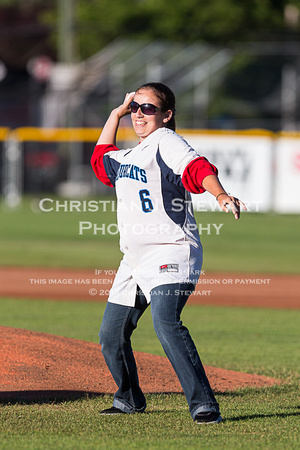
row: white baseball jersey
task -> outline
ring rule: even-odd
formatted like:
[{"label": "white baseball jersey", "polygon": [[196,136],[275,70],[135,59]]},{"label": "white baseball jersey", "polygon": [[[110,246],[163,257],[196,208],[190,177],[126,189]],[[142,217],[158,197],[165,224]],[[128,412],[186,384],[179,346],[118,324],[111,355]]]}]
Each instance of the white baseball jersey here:
[{"label": "white baseball jersey", "polygon": [[159,128],[134,148],[108,152],[102,157],[106,174],[116,190],[117,200],[117,216],[120,235],[120,247],[124,255],[111,289],[108,301],[134,307],[137,287],[141,289],[150,303],[150,290],[159,285],[182,282],[191,282],[196,284],[201,271],[202,259],[202,248],[196,222],[194,218],[190,194],[183,186],[181,178],[186,166],[200,156],[178,134],[166,128]]}]

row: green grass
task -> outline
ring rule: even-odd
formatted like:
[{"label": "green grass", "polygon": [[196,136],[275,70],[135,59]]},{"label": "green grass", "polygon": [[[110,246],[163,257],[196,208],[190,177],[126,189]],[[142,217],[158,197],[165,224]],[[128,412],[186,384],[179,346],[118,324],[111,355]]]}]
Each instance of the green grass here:
[{"label": "green grass", "polygon": [[[114,234],[114,227],[107,233],[107,227],[116,223],[116,214],[108,204],[106,212],[101,209],[97,212],[43,212],[36,207],[38,201],[27,198],[17,210],[9,212],[2,208],[0,222],[0,265],[43,266],[79,268],[116,268],[121,258],[118,235]],[[231,214],[203,212],[196,214],[197,221],[202,228],[201,238],[204,249],[204,268],[207,272],[218,271],[274,273],[300,273],[299,258],[300,243],[299,236],[300,216],[253,213],[243,213],[240,221],[235,221]],[[80,222],[89,222],[93,227],[79,234]],[[104,224],[105,234],[99,230],[94,233],[94,223],[97,228]],[[213,225],[218,227],[223,224],[218,235]],[[51,204],[45,204],[48,208]]]},{"label": "green grass", "polygon": [[[205,221],[209,223],[223,224],[219,235],[203,233],[201,238],[204,249],[204,268],[209,271],[217,270],[224,271],[267,273],[300,273],[299,257],[300,247],[299,235],[300,215],[286,215],[251,213],[242,213],[240,220],[234,221],[231,215],[219,213],[204,213]],[[201,213],[196,213],[197,222],[201,224]]]},{"label": "green grass", "polygon": [[[216,393],[225,421],[217,426],[198,426],[191,421],[184,396],[180,394],[164,395],[147,395],[148,408],[144,415],[113,417],[100,417],[98,413],[103,408],[111,405],[112,397],[108,395],[70,400],[29,403],[0,404],[0,449],[121,449],[128,448],[167,449],[171,448],[204,449],[296,449],[299,445],[298,396],[299,364],[298,337],[299,311],[241,308],[228,308],[187,305],[183,315],[183,321],[188,326],[198,348],[204,364],[283,378],[287,383],[269,388],[246,389],[224,394]],[[1,325],[17,327],[96,342],[105,304],[101,303],[62,302],[37,300],[0,299]],[[133,340],[134,350],[163,355],[162,350],[153,330],[149,308],[140,321]]]},{"label": "green grass", "polygon": [[[116,213],[110,210],[93,213],[67,212],[43,212],[37,208],[38,200],[26,199],[18,209],[10,211],[3,209],[1,213],[0,230],[0,265],[60,267],[81,268],[101,268],[116,267],[119,263],[121,256],[117,235],[110,233],[93,232],[94,224],[100,228],[103,223],[107,226],[116,222]],[[85,230],[80,236],[80,222],[89,222],[93,224],[91,230]]]},{"label": "green grass", "polygon": [[111,405],[111,397],[107,396],[88,400],[84,399],[75,401],[50,404],[12,405],[2,407],[0,423],[1,435],[0,449],[7,449],[119,449],[131,448],[136,449],[261,449],[297,449],[299,444],[298,436],[299,430],[297,411],[294,405],[294,389],[290,386],[265,389],[249,389],[231,394],[217,396],[226,418],[225,422],[216,426],[197,426],[191,420],[186,408],[186,403],[183,395],[147,395],[148,411],[142,415],[114,417],[100,417],[98,413],[101,407]]}]

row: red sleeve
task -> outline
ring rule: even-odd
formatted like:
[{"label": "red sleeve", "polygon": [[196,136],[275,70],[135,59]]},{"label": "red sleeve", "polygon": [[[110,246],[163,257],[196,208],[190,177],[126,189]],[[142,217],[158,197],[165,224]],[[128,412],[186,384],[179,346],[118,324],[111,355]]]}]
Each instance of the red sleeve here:
[{"label": "red sleeve", "polygon": [[202,184],[203,181],[206,176],[211,175],[218,176],[218,169],[213,165],[204,157],[200,157],[195,159],[188,164],[183,173],[182,178],[182,182],[186,190],[193,193],[197,194],[205,192],[205,190]]},{"label": "red sleeve", "polygon": [[103,157],[107,152],[111,151],[115,151],[119,150],[116,146],[109,144],[101,144],[95,146],[93,154],[91,158],[91,162],[92,168],[97,178],[106,185],[112,187],[113,187],[113,185],[107,175],[105,169],[103,162]]}]

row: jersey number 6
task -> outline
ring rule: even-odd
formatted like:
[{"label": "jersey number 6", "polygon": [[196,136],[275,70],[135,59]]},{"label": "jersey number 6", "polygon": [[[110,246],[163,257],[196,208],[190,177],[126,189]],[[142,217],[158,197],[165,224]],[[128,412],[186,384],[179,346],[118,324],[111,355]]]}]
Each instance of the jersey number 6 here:
[{"label": "jersey number 6", "polygon": [[152,202],[149,196],[150,196],[150,194],[148,190],[144,189],[139,191],[139,195],[142,206],[142,210],[146,213],[150,212],[154,209],[153,206]]}]

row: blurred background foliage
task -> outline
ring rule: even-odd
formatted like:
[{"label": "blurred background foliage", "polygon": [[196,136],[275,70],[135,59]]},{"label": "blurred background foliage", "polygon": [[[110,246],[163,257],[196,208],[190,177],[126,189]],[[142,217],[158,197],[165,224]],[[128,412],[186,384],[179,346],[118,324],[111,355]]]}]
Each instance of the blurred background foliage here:
[{"label": "blurred background foliage", "polygon": [[[47,46],[55,55],[57,48],[57,38],[60,10],[65,8],[74,13],[73,30],[77,38],[77,57],[81,60],[92,55],[115,39],[121,37],[151,40],[160,39],[185,42],[201,41],[224,45],[234,41],[273,40],[284,40],[288,35],[299,35],[299,23],[297,19],[297,9],[300,5],[300,0],[225,0],[184,0],[172,0],[172,3],[161,0],[47,0],[0,0],[0,33],[1,49],[9,46],[17,52],[26,47],[26,41],[30,45],[30,37],[39,35]],[[4,59],[3,54],[0,49],[0,59]]]}]

